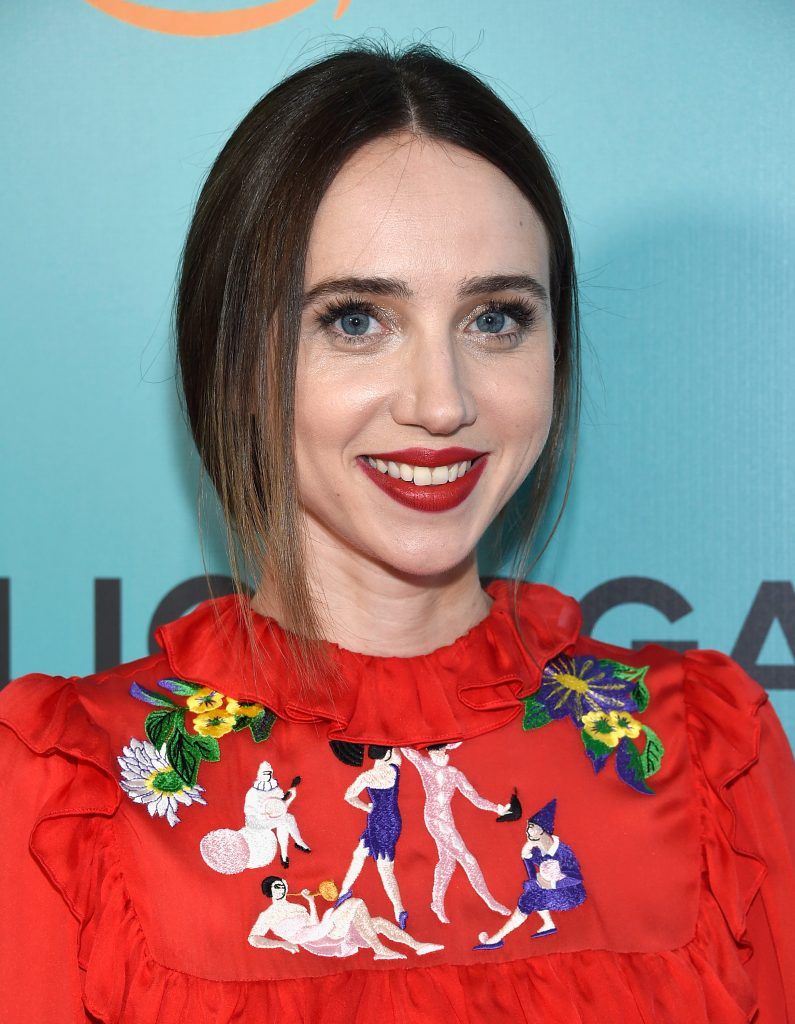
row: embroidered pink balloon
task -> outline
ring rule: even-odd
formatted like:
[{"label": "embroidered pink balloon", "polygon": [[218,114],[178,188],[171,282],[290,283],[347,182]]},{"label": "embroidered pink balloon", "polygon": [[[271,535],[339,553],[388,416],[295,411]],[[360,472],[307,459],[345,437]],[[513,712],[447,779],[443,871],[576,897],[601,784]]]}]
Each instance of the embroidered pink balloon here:
[{"label": "embroidered pink balloon", "polygon": [[224,874],[238,874],[247,868],[250,857],[250,849],[245,837],[238,831],[224,828],[209,832],[200,840],[200,852],[206,864],[215,871]]}]

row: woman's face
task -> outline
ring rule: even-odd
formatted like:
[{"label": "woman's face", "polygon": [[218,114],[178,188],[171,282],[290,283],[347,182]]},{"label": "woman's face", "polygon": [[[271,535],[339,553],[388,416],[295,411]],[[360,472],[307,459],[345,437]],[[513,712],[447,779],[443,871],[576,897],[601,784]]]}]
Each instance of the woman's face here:
[{"label": "woman's face", "polygon": [[308,247],[296,388],[296,456],[299,492],[313,548],[336,560],[375,563],[404,575],[441,575],[462,563],[535,464],[550,430],[554,373],[546,232],[529,202],[505,175],[485,160],[455,146],[403,135],[374,141],[355,153],[337,175],[319,206]]}]

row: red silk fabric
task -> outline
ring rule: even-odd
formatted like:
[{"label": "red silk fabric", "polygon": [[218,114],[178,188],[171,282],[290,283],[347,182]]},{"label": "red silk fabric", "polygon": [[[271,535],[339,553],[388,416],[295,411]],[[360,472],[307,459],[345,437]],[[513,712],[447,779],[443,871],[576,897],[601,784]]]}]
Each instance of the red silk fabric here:
[{"label": "red silk fabric", "polygon": [[[763,690],[730,658],[712,650],[678,654],[654,644],[632,652],[581,636],[578,604],[549,586],[522,585],[520,608],[524,647],[513,623],[506,583],[494,582],[489,616],[454,643],[418,658],[377,658],[330,646],[348,685],[334,697],[301,698],[285,657],[285,636],[272,620],[254,619],[265,662],[254,659],[235,597],[208,602],[158,633],[164,652],[86,679],[32,676],[12,682],[0,697],[4,906],[0,964],[4,1021],[229,1024],[240,1022],[507,1022],[661,1024],[785,1024],[795,1020],[795,767],[786,738]],[[407,959],[377,961],[368,947],[344,957],[253,947],[246,939],[268,901],[259,886],[266,875],[286,878],[292,903],[327,879],[340,885],[364,825],[365,813],[344,800],[345,791],[372,762],[365,746],[361,768],[335,758],[328,740],[418,748],[462,741],[448,756],[485,804],[505,804],[516,789],[523,816],[508,822],[457,792],[450,805],[457,829],[498,903],[513,911],[525,877],[521,856],[526,819],[555,798],[555,834],[574,851],[582,871],[587,899],[574,909],[553,913],[557,932],[533,939],[541,920],[528,918],[497,950],[474,950],[480,931],[493,932],[507,920],[487,906],[458,863],[446,894],[447,925],[430,909],[439,850],[425,822],[427,794],[407,756],[400,765],[400,834],[393,869],[408,916],[405,933],[444,948],[424,955],[384,938]],[[118,757],[133,738],[145,739],[144,720],[152,708],[129,695],[133,681],[155,693],[164,678],[188,679],[240,701],[263,702],[278,715],[269,738],[256,744],[247,730],[219,737],[220,761],[201,763],[202,802],[180,807],[174,828],[121,790]],[[564,651],[648,666],[649,708],[640,716],[665,742],[665,757],[648,796],[623,784],[610,765],[595,774],[574,724],[565,719],[525,732],[521,698],[537,692],[544,663]],[[265,759],[284,790],[300,775],[291,809],[311,854],[290,845],[289,868],[278,862],[228,875],[212,870],[199,852],[203,836],[216,829],[240,829],[247,792]],[[375,863],[369,857],[352,889],[373,917],[394,922],[393,909]]]}]

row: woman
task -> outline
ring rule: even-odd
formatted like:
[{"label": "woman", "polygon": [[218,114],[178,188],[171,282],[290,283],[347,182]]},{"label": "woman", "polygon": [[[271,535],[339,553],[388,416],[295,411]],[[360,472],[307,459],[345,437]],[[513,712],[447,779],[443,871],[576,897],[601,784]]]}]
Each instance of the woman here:
[{"label": "woman", "polygon": [[[385,891],[391,902],[395,919],[401,930],[405,929],[408,915],[404,907],[394,869],[396,846],[402,827],[402,821],[398,804],[401,756],[395,749],[370,745],[368,752],[374,762],[373,767],[361,773],[347,789],[344,798],[350,805],[367,813],[367,823],[361,835],[342,883],[342,892],[337,901],[337,906],[352,896],[352,887],[369,856],[375,863]],[[371,803],[362,802],[359,795],[366,788]]]},{"label": "woman", "polygon": [[[2,695],[4,867],[4,1012],[7,1021],[199,1022],[510,1021],[777,1024],[795,1019],[795,949],[792,930],[795,767],[786,739],[764,691],[731,659],[716,651],[617,648],[582,635],[578,602],[547,585],[525,582],[532,545],[576,422],[579,394],[577,297],[572,244],[563,202],[548,163],[525,127],[484,83],[424,46],[397,52],[355,45],[295,73],[263,98],[232,133],[202,187],[182,258],[176,324],[184,398],[197,446],[228,519],[232,572],[255,581],[255,592],[214,599],[159,630],[160,653],[86,679],[31,676],[12,683]],[[220,876],[201,859],[200,840],[241,804],[262,757],[301,776],[301,830],[312,838],[312,856],[292,858],[285,874],[291,892],[311,891],[318,877],[340,884],[361,819],[344,795],[367,747],[417,749],[460,742],[456,765],[491,793],[513,789],[520,805],[542,807],[556,796],[556,826],[576,856],[586,898],[567,910],[565,927],[535,943],[522,928],[501,948],[475,949],[474,937],[493,929],[494,915],[459,872],[447,890],[448,926],[429,909],[438,850],[423,824],[425,792],[415,773],[402,779],[396,885],[410,898],[411,932],[438,946],[420,961],[374,962],[371,951],[265,955],[248,941],[260,897],[253,871]],[[515,901],[521,820],[485,827],[480,809],[464,802],[455,819],[497,902]],[[495,519],[518,554],[512,579],[480,584],[475,546]],[[377,918],[391,908],[377,872],[361,872],[354,895]]]}]

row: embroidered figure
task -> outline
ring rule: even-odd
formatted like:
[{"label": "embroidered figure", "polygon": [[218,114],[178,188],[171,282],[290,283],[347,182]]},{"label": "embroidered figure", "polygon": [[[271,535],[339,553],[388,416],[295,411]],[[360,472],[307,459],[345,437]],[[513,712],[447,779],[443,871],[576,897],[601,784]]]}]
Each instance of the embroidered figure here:
[{"label": "embroidered figure", "polygon": [[[346,791],[344,798],[352,806],[364,811],[368,814],[367,824],[353,853],[351,862],[342,884],[342,892],[336,903],[338,907],[352,896],[352,886],[369,856],[374,860],[386,894],[392,903],[396,921],[401,929],[405,929],[408,914],[403,905],[398,883],[394,871],[395,848],[402,829],[402,820],[398,804],[401,756],[395,748],[371,744],[368,748],[368,754],[374,761],[373,767],[359,774]],[[348,764],[361,764],[363,760],[363,745],[334,741],[330,744],[337,757]],[[367,804],[358,797],[365,787],[371,802]]]},{"label": "embroidered figure", "polygon": [[[339,895],[336,885],[330,881],[321,882],[317,894],[303,888],[299,894],[288,893],[286,880],[272,874],[262,881],[262,893],[271,900],[270,906],[258,916],[247,941],[254,947],[266,949],[283,949],[294,954],[300,949],[319,956],[347,957],[357,953],[361,947],[373,950],[375,960],[392,959],[405,959],[407,955],[384,945],[380,936],[410,947],[418,956],[443,949],[443,945],[419,942],[385,918],[371,916],[363,900],[352,896],[341,904],[337,902],[319,917],[315,901],[317,895],[332,903]],[[288,901],[290,895],[304,897],[307,907]]]},{"label": "embroidered figure", "polygon": [[272,863],[278,849],[283,869],[289,867],[288,843],[291,838],[299,850],[306,853],[312,852],[301,836],[295,817],[288,809],[295,799],[297,788],[301,781],[300,775],[293,778],[290,788],[285,792],[279,787],[270,763],[264,760],[259,766],[256,779],[246,795],[244,805],[245,826],[239,830],[217,829],[206,834],[200,842],[200,852],[206,864],[214,870],[224,874],[237,874],[248,868],[260,868]]},{"label": "embroidered figure", "polygon": [[[203,760],[216,762],[221,758],[218,738],[230,732],[248,729],[255,741],[260,742],[268,738],[276,716],[272,711],[256,703],[239,702],[200,684],[178,679],[160,679],[157,686],[185,699],[184,705],[166,695],[144,688],[134,681],[129,690],[132,696],[154,707],[145,720],[144,727],[151,747],[181,782],[171,779],[167,780],[167,785],[173,785],[173,801],[187,805],[193,802],[207,803],[192,794],[205,791],[197,783],[199,768]],[[137,799],[135,786],[132,790],[123,783],[132,781],[123,771],[134,772],[133,766],[122,764],[122,757],[116,757],[122,767],[122,788],[137,802],[146,802]],[[138,751],[142,741],[133,739],[122,755],[129,761],[131,748]],[[172,826],[180,821],[172,809],[172,814],[166,816]]]},{"label": "embroidered figure", "polygon": [[477,860],[467,847],[455,824],[451,803],[456,790],[477,807],[500,816],[496,820],[513,820],[521,814],[521,808],[515,795],[511,804],[496,804],[481,796],[460,769],[449,764],[449,751],[462,746],[460,742],[427,746],[427,757],[410,747],[402,747],[401,752],[417,769],[425,791],[424,822],[437,847],[438,859],[435,867],[431,908],[441,922],[447,924],[449,920],[445,912],[445,896],[456,865],[460,864],[474,890],[489,908],[505,916],[510,916],[510,910],[495,899],[489,890]]},{"label": "embroidered figure", "polygon": [[581,871],[574,852],[553,833],[556,802],[554,798],[527,821],[526,832],[527,840],[522,848],[521,855],[528,876],[516,907],[508,921],[491,936],[486,931],[479,933],[477,949],[495,949],[504,946],[504,937],[522,925],[532,913],[537,912],[541,918],[542,925],[531,937],[548,936],[558,931],[550,912],[571,909],[581,904],[586,897]]},{"label": "embroidered figure", "polygon": [[[529,730],[543,727],[553,720],[568,718],[579,728],[585,751],[597,773],[604,767],[611,753],[616,752],[615,765],[619,778],[637,791],[647,794],[654,793],[645,781],[660,769],[665,746],[650,727],[632,715],[646,711],[649,701],[649,692],[644,680],[649,666],[629,666],[613,660],[582,656],[559,655],[545,666],[540,687],[536,693],[523,699],[525,710],[522,728]],[[633,742],[643,732],[644,747],[640,750]]]},{"label": "embroidered figure", "polygon": [[203,788],[197,784],[190,785],[174,770],[167,757],[165,744],[158,750],[149,742],[133,738],[117,759],[121,769],[120,785],[134,802],[145,805],[151,816],[165,816],[172,827],[180,822],[177,812],[180,805],[188,806],[194,803],[207,804],[201,795]]}]

